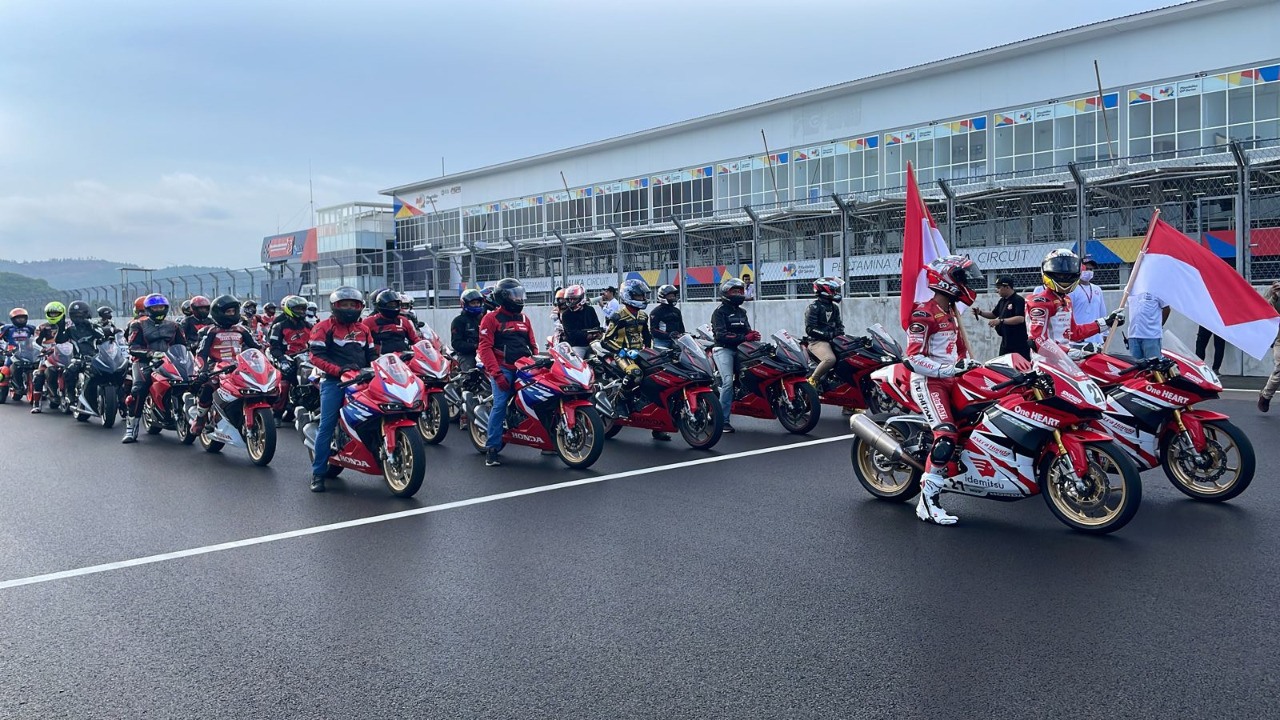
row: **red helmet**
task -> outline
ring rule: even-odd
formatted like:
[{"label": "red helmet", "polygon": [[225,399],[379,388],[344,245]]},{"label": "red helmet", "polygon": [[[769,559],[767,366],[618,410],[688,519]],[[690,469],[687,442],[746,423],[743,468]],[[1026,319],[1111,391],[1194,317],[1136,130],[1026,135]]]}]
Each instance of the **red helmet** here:
[{"label": "red helmet", "polygon": [[145,308],[144,304],[147,296],[139,296],[134,303],[134,317],[136,318],[141,316],[144,312]]},{"label": "red helmet", "polygon": [[841,292],[844,284],[844,282],[838,278],[830,277],[824,277],[814,281],[813,286],[813,290],[817,298],[839,302],[842,298]]},{"label": "red helmet", "polygon": [[976,298],[975,288],[984,284],[982,273],[977,264],[966,257],[951,255],[934,260],[927,268],[927,279],[929,288],[942,293],[956,301],[967,305],[973,303]]},{"label": "red helmet", "polygon": [[586,296],[585,288],[581,285],[574,284],[563,289],[563,300],[564,306],[574,310],[583,304]]}]

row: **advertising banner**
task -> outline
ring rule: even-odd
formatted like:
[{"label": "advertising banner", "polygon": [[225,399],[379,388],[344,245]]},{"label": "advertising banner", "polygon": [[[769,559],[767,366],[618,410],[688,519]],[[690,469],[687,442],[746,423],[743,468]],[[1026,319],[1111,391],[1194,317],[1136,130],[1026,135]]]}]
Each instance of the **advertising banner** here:
[{"label": "advertising banner", "polygon": [[316,230],[314,228],[264,237],[261,252],[261,263],[278,263],[295,261],[314,262],[316,254]]}]

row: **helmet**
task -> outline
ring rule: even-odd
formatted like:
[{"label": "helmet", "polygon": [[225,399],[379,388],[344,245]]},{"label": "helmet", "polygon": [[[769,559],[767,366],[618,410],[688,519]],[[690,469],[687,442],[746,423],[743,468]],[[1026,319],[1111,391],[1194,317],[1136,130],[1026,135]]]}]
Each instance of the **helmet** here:
[{"label": "helmet", "polygon": [[144,313],[145,308],[144,304],[147,296],[140,296],[134,300],[134,319],[141,317]]},{"label": "helmet", "polygon": [[966,257],[951,255],[935,259],[926,269],[928,287],[964,304],[972,304],[976,298],[976,292],[974,288],[984,283],[982,272],[976,263]]},{"label": "helmet", "polygon": [[78,300],[73,302],[68,306],[67,315],[74,322],[83,322],[89,319],[91,311],[87,302]]},{"label": "helmet", "polygon": [[144,309],[147,315],[151,317],[154,321],[159,322],[164,320],[169,309],[169,301],[162,295],[158,293],[154,293],[147,296],[144,300]]},{"label": "helmet", "polygon": [[184,300],[180,305],[180,310],[183,315],[189,317],[192,315],[192,309],[190,300]]},{"label": "helmet", "polygon": [[1061,295],[1069,294],[1078,285],[1081,273],[1081,261],[1075,253],[1064,248],[1052,251],[1045,258],[1041,266],[1043,283],[1049,289]]},{"label": "helmet", "polygon": [[[345,324],[350,324],[358,321],[364,306],[363,295],[356,289],[349,286],[341,286],[332,292],[329,298],[333,317],[339,322]],[[338,307],[339,303],[344,303],[343,307]],[[350,303],[356,303],[353,308]]]},{"label": "helmet", "polygon": [[317,317],[318,313],[318,306],[316,303],[308,301],[306,304],[306,312],[308,317],[313,318]]},{"label": "helmet", "polygon": [[276,304],[272,302],[268,302],[263,305],[264,314],[270,317],[274,316],[278,308]]},{"label": "helmet", "polygon": [[723,281],[720,286],[720,297],[724,300],[734,305],[739,306],[745,302],[745,284],[741,279],[731,277]]},{"label": "helmet", "polygon": [[506,311],[513,314],[522,312],[525,300],[525,289],[518,280],[511,278],[504,278],[495,285],[493,299]]},{"label": "helmet", "polygon": [[650,289],[648,285],[641,279],[632,278],[627,280],[622,284],[621,295],[621,299],[624,304],[628,306],[639,310],[647,306]]},{"label": "helmet", "polygon": [[27,309],[20,307],[18,307],[11,310],[9,314],[9,319],[15,326],[22,327],[26,325],[29,315]]},{"label": "helmet", "polygon": [[398,317],[402,304],[401,297],[398,292],[388,289],[384,289],[376,294],[373,299],[373,304],[375,309],[386,318],[391,319]]},{"label": "helmet", "polygon": [[816,298],[838,302],[842,299],[841,291],[845,282],[839,278],[827,277],[823,277],[813,282],[813,288]]},{"label": "helmet", "polygon": [[480,290],[483,298],[484,298],[485,306],[489,311],[493,311],[497,309],[497,305],[493,298],[493,295],[495,290],[495,286],[491,285]]},{"label": "helmet", "polygon": [[558,288],[555,292],[554,299],[554,303],[557,308],[563,308],[565,303],[565,292],[564,288]]},{"label": "helmet", "polygon": [[60,302],[55,301],[47,304],[44,309],[46,320],[50,323],[57,323],[64,319],[66,312],[66,307]]},{"label": "helmet", "polygon": [[231,328],[241,322],[241,302],[231,294],[218,295],[212,302],[209,315],[216,325],[223,328]]},{"label": "helmet", "polygon": [[208,317],[210,313],[211,301],[205,296],[200,295],[193,297],[190,301],[190,307],[193,316],[199,319],[204,319]]},{"label": "helmet", "polygon": [[472,288],[464,291],[460,297],[460,302],[462,307],[465,312],[473,314],[480,314],[485,313],[484,298],[479,290]]},{"label": "helmet", "polygon": [[679,291],[674,285],[666,284],[659,287],[657,294],[659,301],[664,302],[671,305],[675,305],[679,299]]},{"label": "helmet", "polygon": [[570,285],[564,289],[564,307],[571,309],[576,309],[582,305],[585,300],[586,294],[585,288],[581,285]]},{"label": "helmet", "polygon": [[281,300],[281,308],[284,314],[290,318],[299,319],[305,316],[309,303],[302,297],[298,295],[289,295]]},{"label": "helmet", "polygon": [[404,310],[414,310],[414,299],[406,293],[400,293],[401,307]]},{"label": "helmet", "polygon": [[102,306],[97,309],[96,313],[100,319],[109,321],[112,319],[113,313],[112,309],[106,306]]},{"label": "helmet", "polygon": [[242,309],[245,314],[256,314],[257,308],[256,300],[248,299],[242,302]]}]

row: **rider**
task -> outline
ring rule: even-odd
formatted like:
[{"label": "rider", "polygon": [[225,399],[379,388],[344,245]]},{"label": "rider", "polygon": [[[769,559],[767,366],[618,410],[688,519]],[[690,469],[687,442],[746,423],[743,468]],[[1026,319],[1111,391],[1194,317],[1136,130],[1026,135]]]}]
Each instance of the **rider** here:
[{"label": "rider", "polygon": [[[652,343],[648,317],[644,310],[648,303],[649,286],[640,279],[627,279],[622,286],[620,296],[620,308],[610,319],[601,344],[604,349],[616,354],[617,366],[626,373],[623,398],[626,398],[636,390],[642,375],[641,369],[632,356],[639,350],[651,347]],[[655,430],[651,433],[655,440],[670,441],[670,434]]]},{"label": "rider", "polygon": [[180,311],[184,318],[189,318],[192,314],[191,300],[189,299],[183,301],[180,305]]},{"label": "rider", "polygon": [[938,503],[957,443],[958,429],[952,418],[950,396],[955,377],[980,365],[971,359],[960,324],[957,303],[972,304],[976,297],[974,288],[982,285],[982,275],[978,266],[968,258],[952,255],[936,259],[926,268],[928,287],[934,291],[933,299],[915,304],[907,329],[906,367],[911,371],[911,394],[931,428],[934,440],[925,473],[921,476],[921,494],[915,511],[919,519],[942,525],[954,524],[958,518],[947,513]]},{"label": "rider", "polygon": [[263,305],[263,312],[260,318],[260,324],[264,334],[272,323],[276,320],[278,307],[275,303],[269,301]]},{"label": "rider", "polygon": [[342,405],[344,393],[340,383],[355,376],[359,371],[370,366],[377,355],[369,329],[359,320],[364,304],[362,294],[352,286],[341,286],[330,294],[331,316],[314,327],[310,333],[311,365],[326,376],[319,384],[320,414],[314,448],[314,455],[310,488],[312,492],[323,492],[333,436]]},{"label": "rider", "polygon": [[181,326],[167,318],[169,303],[163,295],[156,293],[145,297],[143,304],[145,316],[133,324],[129,342],[129,352],[134,358],[132,366],[132,384],[127,407],[129,414],[122,443],[128,444],[137,442],[139,425],[145,398],[152,382],[148,355],[154,353],[165,353],[170,347],[187,344]]},{"label": "rider", "polygon": [[372,298],[375,312],[363,321],[374,342],[379,354],[404,352],[420,339],[413,320],[401,312],[402,302],[402,295],[394,290],[383,289]]},{"label": "rider", "polygon": [[202,332],[195,355],[203,360],[203,369],[199,377],[198,412],[190,427],[190,434],[197,437],[203,430],[207,420],[217,382],[210,378],[211,373],[221,365],[234,362],[240,351],[249,348],[260,348],[258,343],[248,329],[241,324],[240,303],[233,295],[225,294],[219,296],[212,301],[210,309],[211,324]]},{"label": "rider", "polygon": [[760,340],[760,333],[752,329],[747,314],[741,307],[746,299],[744,281],[732,277],[723,281],[720,287],[721,304],[712,313],[711,321],[715,346],[712,355],[721,379],[720,398],[725,433],[736,432],[729,421],[734,393],[734,384],[737,368],[737,348],[742,342]]},{"label": "rider", "polygon": [[267,332],[267,336],[270,354],[279,361],[305,351],[309,340],[310,326],[306,319],[307,301],[299,295],[288,295],[281,302],[281,312],[272,323]]},{"label": "rider", "polygon": [[[15,307],[9,313],[9,323],[0,327],[0,349],[13,350],[19,344],[35,337],[36,329],[28,324],[29,313],[25,308]],[[6,355],[4,364],[7,368],[12,362],[12,358]]]},{"label": "rider", "polygon": [[[87,302],[76,300],[68,306],[67,316],[71,322],[63,326],[56,336],[54,342],[59,343],[72,342],[80,358],[87,362],[96,355],[98,346],[102,342],[114,339],[114,335],[108,335],[98,326],[90,320],[90,308]],[[73,364],[64,371],[63,383],[65,401],[74,406],[78,399],[75,392],[80,370],[77,364]],[[86,398],[93,398],[96,393],[96,376],[90,373],[84,394]]]},{"label": "rider", "polygon": [[481,289],[481,294],[484,301],[484,306],[487,312],[493,312],[497,310],[498,306],[493,297],[496,285],[491,285]]},{"label": "rider", "polygon": [[261,324],[259,315],[257,313],[258,307],[256,301],[251,299],[247,299],[242,302],[241,310],[242,322],[250,332],[257,336],[261,335]]},{"label": "rider", "polygon": [[414,299],[407,293],[400,293],[401,303],[401,311],[403,315],[411,321],[416,329],[420,329],[425,326],[425,322],[419,319],[414,309]]},{"label": "rider", "polygon": [[491,467],[501,465],[498,455],[502,444],[503,428],[516,377],[515,365],[518,360],[532,356],[537,346],[531,321],[523,312],[526,290],[516,279],[505,278],[496,283],[493,299],[500,306],[497,311],[486,314],[481,322],[478,355],[492,382],[492,407],[487,428],[487,447],[486,465]]},{"label": "rider", "polygon": [[552,322],[553,330],[552,334],[548,341],[553,345],[564,342],[564,331],[560,316],[565,307],[565,289],[562,287],[557,287],[554,293],[554,299],[550,317]]},{"label": "rider", "polygon": [[585,288],[581,285],[572,285],[565,288],[564,295],[564,308],[560,314],[560,321],[566,341],[578,356],[584,358],[589,354],[590,343],[597,338],[601,332],[600,320],[595,308],[586,302]]},{"label": "rider", "polygon": [[662,349],[671,349],[674,345],[674,341],[685,332],[682,315],[677,306],[679,299],[679,292],[677,288],[669,283],[660,287],[657,294],[659,303],[650,314],[651,331],[654,347]]},{"label": "rider", "polygon": [[1047,254],[1041,266],[1043,286],[1026,299],[1028,337],[1033,349],[1046,340],[1055,342],[1065,351],[1070,352],[1069,342],[1081,342],[1101,332],[1100,324],[1120,326],[1124,323],[1122,311],[1114,311],[1102,322],[1097,321],[1081,324],[1075,322],[1070,294],[1079,283],[1081,274],[1081,261],[1075,253],[1067,249],[1057,249]]},{"label": "rider", "polygon": [[96,324],[107,334],[114,337],[119,331],[113,321],[113,312],[111,308],[103,305],[96,310],[99,319]]},{"label": "rider", "polygon": [[184,304],[189,304],[190,316],[181,321],[181,326],[189,347],[193,350],[200,344],[200,332],[211,324],[210,313],[211,302],[207,297],[199,295],[192,298]]},{"label": "rider", "polygon": [[817,387],[823,378],[836,365],[836,357],[830,341],[843,334],[845,330],[840,311],[841,292],[844,282],[838,278],[824,277],[813,282],[813,290],[816,298],[807,308],[805,322],[805,330],[808,341],[808,349],[819,361],[809,379],[810,384]]},{"label": "rider", "polygon": [[[37,328],[34,341],[47,353],[56,342],[56,337],[65,329],[66,307],[60,302],[55,301],[47,304],[44,310],[46,321]],[[41,413],[41,400],[46,383],[56,383],[60,379],[58,371],[49,372],[47,361],[43,358],[34,375],[32,382],[31,413],[36,414]],[[51,409],[58,409],[58,400],[50,400]]]},{"label": "rider", "polygon": [[462,370],[469,370],[476,367],[476,354],[478,349],[480,325],[485,312],[482,295],[479,290],[472,288],[464,291],[460,297],[462,310],[451,322],[451,344]]},{"label": "rider", "polygon": [[309,325],[313,327],[318,321],[318,305],[314,302],[307,301],[306,306],[306,318]]}]

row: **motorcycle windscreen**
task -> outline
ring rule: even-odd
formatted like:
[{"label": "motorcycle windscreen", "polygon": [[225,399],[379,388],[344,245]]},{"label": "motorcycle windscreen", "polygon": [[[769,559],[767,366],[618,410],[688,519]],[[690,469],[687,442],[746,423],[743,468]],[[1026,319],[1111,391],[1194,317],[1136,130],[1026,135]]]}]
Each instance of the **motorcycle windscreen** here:
[{"label": "motorcycle windscreen", "polygon": [[75,348],[74,344],[70,342],[58,343],[54,345],[53,354],[56,363],[61,366],[66,366],[71,362]]},{"label": "motorcycle windscreen", "polygon": [[872,349],[882,355],[892,356],[898,358],[902,358],[902,349],[897,340],[893,338],[882,324],[877,323],[868,328],[868,335],[872,342]]},{"label": "motorcycle windscreen", "polygon": [[126,362],[125,356],[119,345],[111,341],[107,341],[102,343],[98,346],[97,359],[99,363],[108,368],[115,369],[122,368]]},{"label": "motorcycle windscreen", "polygon": [[1087,380],[1088,378],[1074,361],[1070,359],[1057,343],[1049,342],[1043,342],[1033,353],[1033,358],[1038,360],[1045,365],[1061,372],[1074,380]]},{"label": "motorcycle windscreen", "polygon": [[170,346],[166,352],[166,357],[182,378],[189,378],[195,374],[195,362],[193,357],[186,347],[182,345]]},{"label": "motorcycle windscreen", "polygon": [[676,339],[675,344],[680,351],[679,364],[688,369],[704,373],[708,375],[714,375],[714,369],[711,359],[697,342],[689,335],[685,334]]},{"label": "motorcycle windscreen", "polygon": [[1174,359],[1183,363],[1197,373],[1212,386],[1221,387],[1221,380],[1217,373],[1213,371],[1210,365],[1202,360],[1184,343],[1174,334],[1170,332],[1165,332],[1162,339],[1162,353],[1166,356],[1170,356]]},{"label": "motorcycle windscreen", "polygon": [[398,385],[404,386],[410,384],[411,374],[406,366],[397,355],[388,353],[376,358],[373,363],[374,368],[387,379]]},{"label": "motorcycle windscreen", "polygon": [[776,332],[772,335],[778,356],[801,366],[807,367],[808,363],[804,352],[799,344],[789,332],[785,330],[781,330]]},{"label": "motorcycle windscreen", "polygon": [[266,374],[271,365],[265,355],[258,349],[251,348],[241,352],[238,361],[242,369],[246,369],[257,375],[261,375]]},{"label": "motorcycle windscreen", "polygon": [[426,342],[431,346],[438,351],[443,348],[443,342],[441,338],[428,323],[419,330],[419,332],[422,342]]},{"label": "motorcycle windscreen", "polygon": [[14,359],[29,363],[36,363],[39,358],[39,349],[32,338],[28,338],[19,343],[13,354]]},{"label": "motorcycle windscreen", "polygon": [[694,333],[697,337],[705,341],[714,342],[714,333],[711,325],[708,323],[697,327]]},{"label": "motorcycle windscreen", "polygon": [[594,381],[594,374],[590,367],[584,359],[578,357],[567,343],[561,342],[548,351],[555,362],[561,366],[565,376],[585,387],[590,387]]},{"label": "motorcycle windscreen", "polygon": [[447,371],[447,363],[436,347],[428,340],[424,339],[414,344],[413,348],[417,360],[429,370],[438,374],[442,374]]}]

